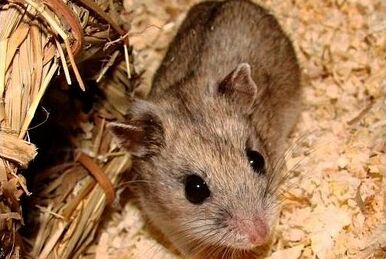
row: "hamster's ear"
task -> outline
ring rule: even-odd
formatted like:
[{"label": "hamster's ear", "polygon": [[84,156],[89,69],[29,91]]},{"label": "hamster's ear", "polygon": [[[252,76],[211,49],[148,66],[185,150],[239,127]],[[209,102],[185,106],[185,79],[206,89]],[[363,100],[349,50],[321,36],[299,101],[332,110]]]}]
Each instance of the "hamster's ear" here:
[{"label": "hamster's ear", "polygon": [[[164,144],[164,132],[162,124],[158,116],[145,106],[141,105],[141,109],[134,109],[132,118],[124,124],[120,123],[109,123],[107,126],[114,136],[120,146],[130,152],[133,156],[142,157],[148,157],[158,153]],[[145,103],[142,100],[141,103]]]},{"label": "hamster's ear", "polygon": [[240,63],[237,67],[222,80],[218,86],[218,93],[225,96],[229,98],[238,105],[246,106],[246,107],[250,108],[253,104],[256,98],[257,92],[257,87],[251,75],[251,68],[249,64],[245,63]]}]

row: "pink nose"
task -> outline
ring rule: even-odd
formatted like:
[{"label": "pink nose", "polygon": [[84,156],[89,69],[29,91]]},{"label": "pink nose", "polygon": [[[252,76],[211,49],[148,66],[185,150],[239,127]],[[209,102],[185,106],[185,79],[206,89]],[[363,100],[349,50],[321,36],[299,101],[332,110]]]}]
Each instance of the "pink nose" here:
[{"label": "pink nose", "polygon": [[242,234],[246,235],[248,238],[250,243],[254,246],[259,246],[264,244],[268,241],[269,237],[269,229],[266,222],[259,217],[256,217],[252,220],[243,219],[241,220],[237,220],[236,227],[238,231]]}]

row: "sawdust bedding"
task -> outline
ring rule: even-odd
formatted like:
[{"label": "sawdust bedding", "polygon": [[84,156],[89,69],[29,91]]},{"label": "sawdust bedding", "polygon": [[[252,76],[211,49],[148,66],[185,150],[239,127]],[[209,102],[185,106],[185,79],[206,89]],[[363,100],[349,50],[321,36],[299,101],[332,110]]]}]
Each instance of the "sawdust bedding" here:
[{"label": "sawdust bedding", "polygon": [[[385,175],[386,106],[385,91],[385,61],[386,5],[380,0],[324,0],[290,1],[270,0],[259,2],[273,12],[293,40],[303,70],[304,106],[300,121],[290,140],[292,148],[286,160],[288,168],[292,169],[292,177],[283,187],[283,209],[271,244],[264,256],[271,259],[282,258],[385,258],[386,224],[384,211]],[[169,43],[190,6],[198,1],[125,0],[123,17],[132,24],[130,41],[134,46],[137,69],[145,71],[142,85],[136,90],[140,94],[146,94],[149,90],[152,75],[160,62]],[[138,208],[129,202],[125,207],[114,212],[110,220],[104,223],[99,238],[89,251],[98,258],[179,258],[160,244],[146,231],[144,221]]]}]

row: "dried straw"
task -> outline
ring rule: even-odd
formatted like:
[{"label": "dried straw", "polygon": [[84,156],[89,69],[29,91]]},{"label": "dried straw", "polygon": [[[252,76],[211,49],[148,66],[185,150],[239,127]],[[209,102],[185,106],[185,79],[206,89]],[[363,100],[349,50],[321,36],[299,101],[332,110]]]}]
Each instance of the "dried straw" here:
[{"label": "dried straw", "polygon": [[[23,223],[19,201],[22,194],[29,194],[23,177],[20,173],[20,168],[26,168],[29,161],[35,157],[36,151],[34,145],[24,140],[28,135],[28,129],[40,102],[54,76],[63,69],[66,82],[71,85],[71,71],[82,90],[86,89],[76,63],[93,58],[108,58],[113,51],[115,59],[108,63],[106,69],[101,62],[102,69],[99,75],[93,75],[102,81],[103,76],[124,48],[117,49],[123,45],[127,48],[128,41],[123,30],[119,26],[118,17],[112,18],[105,12],[108,7],[111,13],[116,13],[116,6],[110,1],[98,1],[98,4],[90,0],[79,0],[79,5],[59,0],[20,0],[15,1],[1,1],[0,6],[0,174],[0,257],[5,256],[19,257],[21,252],[21,239],[17,237],[17,231]],[[90,241],[93,232],[107,201],[112,202],[114,195],[113,185],[122,171],[130,165],[130,159],[126,156],[113,157],[101,166],[92,158],[80,152],[76,162],[55,169],[61,176],[52,182],[47,192],[56,188],[65,188],[76,185],[76,190],[68,189],[77,195],[70,195],[60,200],[52,200],[47,207],[40,207],[40,231],[33,243],[32,254],[38,258],[47,258],[53,251],[61,258],[67,258],[76,251],[81,251],[80,247]],[[104,134],[104,122],[98,130],[99,137],[95,151],[106,147],[100,137]],[[77,177],[67,178],[65,177],[79,171],[83,172],[82,178]],[[106,45],[112,39],[121,39],[117,43]],[[65,186],[60,185],[64,178],[70,183]],[[42,175],[42,179],[49,178],[51,172]],[[130,71],[124,71],[126,79]],[[97,181],[103,188],[97,187]],[[68,197],[74,198],[68,203]]]},{"label": "dried straw", "polygon": [[69,163],[56,166],[38,175],[37,181],[47,183],[37,195],[37,206],[40,210],[39,229],[37,234],[30,242],[32,249],[30,254],[32,258],[49,258],[54,255],[60,258],[72,258],[81,254],[90,243],[94,240],[94,236],[106,205],[112,203],[122,175],[131,165],[131,159],[127,154],[117,151],[110,134],[106,129],[106,120],[110,118],[124,118],[131,98],[124,93],[129,85],[127,81],[122,84],[123,74],[127,72],[125,63],[123,63],[113,72],[113,80],[103,80],[100,87],[107,99],[97,104],[97,108],[93,115],[93,128],[84,134],[92,134],[89,140],[82,140],[79,147],[83,152],[74,156],[74,160]]}]

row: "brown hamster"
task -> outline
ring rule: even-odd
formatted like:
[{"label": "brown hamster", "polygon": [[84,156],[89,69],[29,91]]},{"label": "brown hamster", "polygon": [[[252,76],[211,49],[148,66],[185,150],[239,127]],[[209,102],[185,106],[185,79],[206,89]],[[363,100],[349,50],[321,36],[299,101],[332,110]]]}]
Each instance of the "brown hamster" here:
[{"label": "brown hamster", "polygon": [[274,17],[261,7],[246,0],[231,0],[222,2],[205,2],[195,5],[188,13],[153,80],[153,86],[148,101],[137,100],[133,103],[131,116],[125,124],[110,123],[109,127],[121,145],[134,156],[134,172],[139,180],[136,189],[144,212],[154,225],[186,256],[198,255],[208,248],[218,251],[245,251],[265,244],[269,239],[274,219],[278,213],[277,189],[281,178],[279,164],[283,161],[284,143],[299,114],[300,94],[300,71],[292,44]]}]

